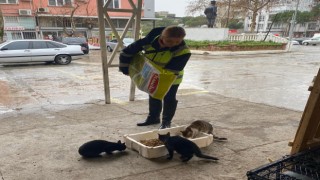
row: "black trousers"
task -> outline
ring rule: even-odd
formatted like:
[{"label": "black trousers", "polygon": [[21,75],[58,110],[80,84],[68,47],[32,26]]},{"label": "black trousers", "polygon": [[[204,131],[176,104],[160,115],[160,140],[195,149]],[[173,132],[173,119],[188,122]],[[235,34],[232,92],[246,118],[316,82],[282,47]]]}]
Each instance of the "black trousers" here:
[{"label": "black trousers", "polygon": [[[163,103],[163,108],[170,107],[173,105],[171,104],[176,104],[177,100],[176,101],[176,96],[178,89],[179,85],[172,85],[165,97],[164,96]],[[153,117],[159,117],[162,110],[162,101],[151,97],[150,95],[149,98],[149,115],[151,115]]]}]

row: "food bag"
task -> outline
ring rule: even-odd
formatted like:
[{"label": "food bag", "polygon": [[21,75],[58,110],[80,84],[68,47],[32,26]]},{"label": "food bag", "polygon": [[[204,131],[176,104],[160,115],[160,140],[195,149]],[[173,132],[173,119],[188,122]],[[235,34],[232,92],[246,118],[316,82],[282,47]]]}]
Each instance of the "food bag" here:
[{"label": "food bag", "polygon": [[129,75],[135,84],[138,88],[139,89],[147,93],[152,97],[156,99],[162,100],[170,88],[177,77],[173,72],[166,70],[152,62],[145,57],[141,54],[136,54],[131,62],[129,66]]}]

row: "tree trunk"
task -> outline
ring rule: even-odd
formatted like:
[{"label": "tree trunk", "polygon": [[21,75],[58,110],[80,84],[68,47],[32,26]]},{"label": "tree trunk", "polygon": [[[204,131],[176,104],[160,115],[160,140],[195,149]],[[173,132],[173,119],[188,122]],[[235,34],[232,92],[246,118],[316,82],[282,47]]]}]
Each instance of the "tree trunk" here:
[{"label": "tree trunk", "polygon": [[3,40],[4,30],[4,24],[3,15],[1,9],[0,10],[0,42],[4,41]]},{"label": "tree trunk", "polygon": [[256,25],[256,21],[258,13],[258,2],[259,4],[258,0],[254,1],[254,7],[253,11],[252,20],[250,32],[253,33],[254,33]]}]

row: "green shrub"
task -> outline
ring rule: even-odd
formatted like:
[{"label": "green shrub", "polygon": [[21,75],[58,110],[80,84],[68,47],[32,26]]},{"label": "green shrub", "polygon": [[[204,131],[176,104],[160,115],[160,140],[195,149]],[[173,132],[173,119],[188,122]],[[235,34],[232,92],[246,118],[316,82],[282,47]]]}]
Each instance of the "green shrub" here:
[{"label": "green shrub", "polygon": [[219,47],[231,45],[240,46],[275,46],[282,45],[282,43],[278,43],[270,41],[209,41],[207,40],[203,41],[185,40],[186,44],[191,48],[203,48],[207,47],[211,45],[219,46]]}]

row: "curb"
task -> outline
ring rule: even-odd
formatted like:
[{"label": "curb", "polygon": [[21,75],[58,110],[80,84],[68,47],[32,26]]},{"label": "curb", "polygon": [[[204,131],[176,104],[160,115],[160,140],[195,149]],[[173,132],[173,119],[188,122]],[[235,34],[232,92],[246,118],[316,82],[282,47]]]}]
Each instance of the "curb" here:
[{"label": "curb", "polygon": [[248,55],[265,54],[276,54],[289,52],[286,50],[270,50],[252,51],[205,51],[195,50],[191,50],[191,53],[194,54],[200,55],[204,55],[225,56],[243,55]]}]

